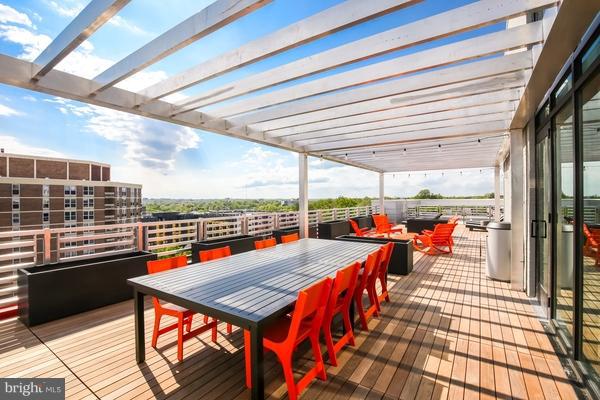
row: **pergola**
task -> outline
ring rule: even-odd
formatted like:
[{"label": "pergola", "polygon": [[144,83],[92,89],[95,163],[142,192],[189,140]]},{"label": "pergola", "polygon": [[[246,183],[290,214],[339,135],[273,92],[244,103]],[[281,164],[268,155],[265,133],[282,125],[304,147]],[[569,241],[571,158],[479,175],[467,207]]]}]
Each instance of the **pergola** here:
[{"label": "pergola", "polygon": [[[219,54],[197,65],[190,65],[177,74],[137,92],[120,89],[116,84],[209,34],[268,4],[271,0],[218,0],[162,34],[91,79],[56,70],[57,64],[128,4],[129,0],[92,0],[32,63],[0,54],[0,82],[272,146],[300,153],[300,204],[301,226],[307,226],[307,156],[311,155],[380,173],[380,201],[383,202],[383,174],[387,172],[440,169],[493,167],[498,165],[500,154],[507,151],[509,134],[543,45],[556,17],[557,0],[481,0],[406,24],[263,71],[179,101],[167,101],[165,97],[240,68],[386,14],[413,6],[420,0],[347,0],[277,31],[249,42],[236,49]],[[300,79],[403,49],[403,55],[310,80]],[[466,39],[439,45],[436,40],[494,25],[491,33],[478,33]]]}]

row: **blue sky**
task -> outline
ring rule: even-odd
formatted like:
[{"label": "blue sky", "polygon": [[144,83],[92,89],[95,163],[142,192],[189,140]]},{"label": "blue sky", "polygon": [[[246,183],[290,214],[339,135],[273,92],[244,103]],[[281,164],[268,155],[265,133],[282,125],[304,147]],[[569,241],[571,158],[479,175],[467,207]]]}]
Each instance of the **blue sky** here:
[{"label": "blue sky", "polygon": [[[297,154],[201,131],[182,127],[8,86],[0,85],[0,146],[12,153],[27,153],[95,160],[113,164],[113,180],[142,183],[146,197],[197,198],[245,197],[278,198],[297,197]],[[58,66],[62,70],[91,78],[150,40],[209,4],[211,0],[177,0],[167,8],[163,0],[134,0]],[[274,2],[195,43],[119,84],[126,89],[139,90],[191,66],[341,2],[337,0],[304,1],[276,0]],[[88,1],[84,0],[0,0],[0,53],[31,60],[64,28]],[[192,95],[237,79],[367,36],[470,2],[466,0],[447,1],[437,0],[424,2],[329,36],[190,88],[177,96]],[[424,187],[449,195],[478,194],[493,191],[492,171],[486,170],[442,171],[387,176],[386,194],[392,196],[411,196]],[[340,196],[377,196],[377,174],[312,158],[310,165],[310,198]],[[404,50],[304,78],[309,80],[405,54]],[[419,46],[411,51],[442,44],[498,29],[498,25]]]}]

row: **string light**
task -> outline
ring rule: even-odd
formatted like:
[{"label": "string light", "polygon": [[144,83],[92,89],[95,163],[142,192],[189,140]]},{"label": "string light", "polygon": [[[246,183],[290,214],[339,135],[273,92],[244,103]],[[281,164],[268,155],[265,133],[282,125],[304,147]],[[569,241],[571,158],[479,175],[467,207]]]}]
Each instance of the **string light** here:
[{"label": "string light", "polygon": [[348,154],[346,153],[344,156],[344,160],[346,160],[347,162],[348,158]]},{"label": "string light", "polygon": [[372,157],[373,159],[376,158],[375,151],[372,152]]},{"label": "string light", "polygon": [[407,155],[407,150],[405,147],[402,154],[405,156]]},{"label": "string light", "polygon": [[442,148],[442,145],[440,144],[438,144],[438,149],[437,147],[438,152],[441,152]]},{"label": "string light", "polygon": [[482,141],[482,139],[478,138],[477,140],[477,144],[480,145],[481,145]]}]

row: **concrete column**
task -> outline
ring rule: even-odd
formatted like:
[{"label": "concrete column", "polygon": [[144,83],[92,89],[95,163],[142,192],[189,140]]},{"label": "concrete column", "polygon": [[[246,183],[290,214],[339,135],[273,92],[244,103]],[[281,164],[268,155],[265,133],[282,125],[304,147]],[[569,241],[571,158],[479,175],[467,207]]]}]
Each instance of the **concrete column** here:
[{"label": "concrete column", "polygon": [[511,288],[514,290],[524,290],[524,268],[525,264],[524,259],[525,232],[524,209],[525,203],[524,183],[526,179],[524,165],[524,134],[522,130],[511,130],[510,135],[510,199],[506,199],[505,202],[510,202],[511,224]]},{"label": "concrete column", "polygon": [[500,194],[500,165],[496,165],[494,169],[494,220],[499,222],[500,218],[501,201]]},{"label": "concrete column", "polygon": [[306,153],[301,153],[299,156],[299,212],[298,217],[300,238],[309,238],[308,227],[308,162]]},{"label": "concrete column", "polygon": [[379,176],[379,204],[380,212],[381,214],[385,214],[385,207],[384,198],[385,200],[384,191],[385,193],[384,186],[384,173],[380,171]]}]

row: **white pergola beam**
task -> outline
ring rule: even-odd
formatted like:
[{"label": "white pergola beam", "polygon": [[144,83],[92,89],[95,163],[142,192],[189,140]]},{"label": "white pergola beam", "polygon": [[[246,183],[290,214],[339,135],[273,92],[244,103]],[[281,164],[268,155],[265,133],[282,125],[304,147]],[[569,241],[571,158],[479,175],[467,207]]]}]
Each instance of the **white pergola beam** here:
[{"label": "white pergola beam", "polygon": [[327,143],[317,144],[303,147],[308,151],[313,152],[325,152],[335,150],[356,148],[359,147],[375,147],[392,144],[403,143],[408,143],[421,140],[442,140],[448,138],[478,135],[482,136],[487,134],[507,131],[508,122],[504,120],[455,127],[453,126],[427,130],[407,132],[376,136],[365,135],[365,137]]},{"label": "white pergola beam", "polygon": [[486,77],[399,94],[335,107],[249,125],[251,128],[267,132],[272,135],[276,136],[280,129],[299,129],[310,128],[310,130],[325,129],[338,126],[337,120],[345,120],[352,117],[369,117],[369,115],[392,109],[400,109],[412,107],[419,108],[430,103],[455,99],[478,94],[483,94],[501,90],[525,87],[525,71],[516,71],[492,77]]},{"label": "white pergola beam", "polygon": [[[531,10],[553,5],[556,0],[483,0],[426,18],[377,34],[268,70],[250,76],[182,100],[176,104],[184,109],[199,108],[225,100],[296,79],[335,68],[339,66],[374,57],[414,45],[431,41],[471,29],[475,29],[526,13]],[[344,2],[337,7],[348,7]],[[364,5],[371,3],[362,1]]]},{"label": "white pergola beam", "polygon": [[308,161],[306,153],[300,153],[298,158],[299,164],[299,208],[298,219],[300,238],[308,238],[309,236],[308,204]]},{"label": "white pergola beam", "polygon": [[126,57],[95,77],[94,81],[98,84],[93,91],[100,91],[112,86],[141,70],[199,39],[269,3],[272,0],[218,0],[151,41]]},{"label": "white pergola beam", "polygon": [[509,122],[512,117],[514,109],[511,109],[511,111],[477,115],[467,117],[452,119],[443,119],[436,121],[413,124],[367,131],[358,131],[350,133],[295,141],[289,141],[296,145],[302,147],[318,145],[331,145],[353,139],[370,138],[373,140],[379,140],[383,136],[394,135],[402,133],[409,133],[420,132],[424,135],[431,130],[450,127],[458,127],[487,122],[505,121]]},{"label": "white pergola beam", "polygon": [[210,114],[217,117],[226,117],[273,105],[360,85],[419,71],[486,56],[538,43],[543,40],[542,22],[538,21],[513,28],[445,45],[355,69],[272,92],[242,100],[211,110]]},{"label": "white pergola beam", "polygon": [[511,89],[510,90],[498,91],[462,97],[391,109],[379,112],[364,114],[348,117],[343,117],[326,121],[266,132],[270,137],[283,137],[287,140],[298,140],[315,136],[327,136],[361,130],[379,129],[386,127],[405,125],[443,119],[450,119],[465,116],[513,110],[512,103],[520,98],[520,89]]},{"label": "white pergola beam", "polygon": [[421,0],[380,0],[376,1],[348,0],[263,37],[186,70],[170,78],[146,88],[140,93],[149,99],[160,98],[222,74],[274,55],[325,36],[348,27],[391,12]]},{"label": "white pergola beam", "polygon": [[41,53],[33,63],[41,68],[34,74],[33,79],[36,80],[44,76],[69,54],[119,11],[123,7],[128,4],[130,0],[92,0],[73,20]]},{"label": "white pergola beam", "polygon": [[[234,117],[227,119],[231,124],[237,126],[242,130],[247,126],[257,124],[264,124],[268,121],[279,120],[287,126],[328,119],[332,113],[340,112],[344,115],[360,113],[361,102],[374,99],[379,99],[389,96],[405,96],[409,101],[414,96],[418,96],[422,91],[429,90],[429,94],[435,93],[436,89],[444,85],[461,84],[474,79],[489,78],[493,79],[499,75],[513,72],[517,72],[530,69],[533,65],[531,51],[520,52],[491,59],[487,59],[457,66],[453,66],[434,71],[421,73],[411,76],[344,91],[343,97],[336,93],[328,94],[313,98],[299,100]],[[256,125],[258,129],[265,130],[271,129],[264,125]]]}]

